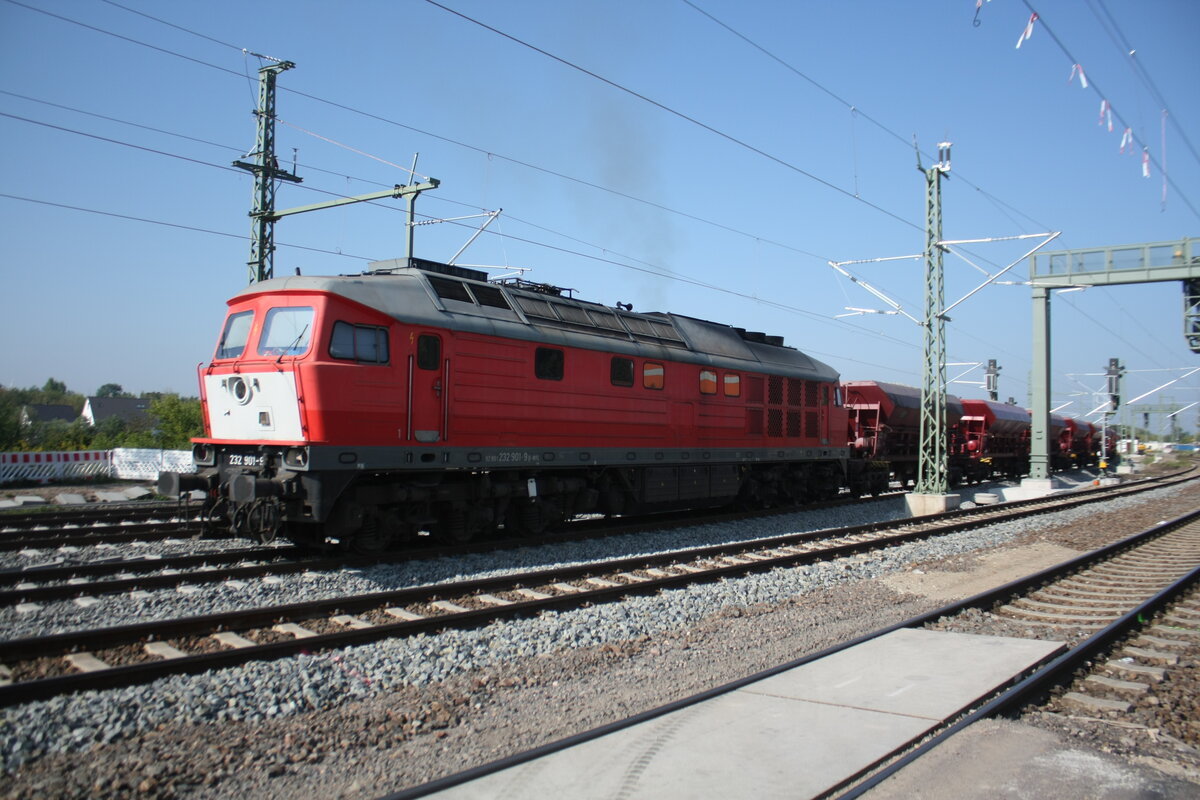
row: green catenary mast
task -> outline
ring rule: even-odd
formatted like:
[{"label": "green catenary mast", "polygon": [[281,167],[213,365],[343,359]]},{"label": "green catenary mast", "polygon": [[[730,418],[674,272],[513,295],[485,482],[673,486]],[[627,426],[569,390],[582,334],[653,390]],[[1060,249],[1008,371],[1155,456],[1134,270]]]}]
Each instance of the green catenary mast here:
[{"label": "green catenary mast", "polygon": [[923,373],[921,400],[920,443],[917,481],[913,491],[918,494],[945,495],[948,491],[945,361],[946,357],[943,252],[942,246],[941,177],[950,172],[950,143],[940,143],[939,148],[939,162],[927,170],[918,167],[925,174],[927,207],[925,259],[925,295]]},{"label": "green catenary mast", "polygon": [[254,113],[257,119],[257,137],[255,149],[247,157],[254,157],[254,161],[234,161],[233,165],[253,173],[255,178],[250,216],[252,220],[250,255],[248,263],[250,284],[273,278],[274,224],[276,220],[274,204],[277,181],[282,180],[298,183],[302,180],[295,175],[279,168],[275,154],[275,110],[276,78],[278,74],[295,66],[293,62],[271,59],[274,63],[261,67],[258,73],[260,77],[258,107]]}]

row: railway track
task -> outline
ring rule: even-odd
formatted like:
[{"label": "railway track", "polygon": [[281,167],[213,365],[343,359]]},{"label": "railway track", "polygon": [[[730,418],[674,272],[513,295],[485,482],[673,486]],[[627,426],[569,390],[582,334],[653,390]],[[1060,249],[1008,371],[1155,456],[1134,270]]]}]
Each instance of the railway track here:
[{"label": "railway track", "polygon": [[[998,635],[1016,635],[1013,629],[1034,627],[1042,638],[1066,641],[1069,649],[1007,689],[951,722],[908,753],[876,769],[866,778],[853,775],[836,795],[840,800],[856,799],[972,723],[987,717],[1014,713],[1023,708],[1044,703],[1052,710],[1096,715],[1115,725],[1135,710],[1140,699],[1154,697],[1152,688],[1163,683],[1171,669],[1182,666],[1182,654],[1200,652],[1200,509],[1056,567],[887,629],[929,624],[934,628],[956,630],[954,614],[982,610],[995,624],[990,631]],[[971,633],[989,629],[988,622],[973,620],[968,627]],[[1146,727],[1130,720],[1124,724],[1134,728]],[[1151,700],[1147,706],[1161,706],[1161,701]]]},{"label": "railway track", "polygon": [[112,544],[136,541],[155,541],[168,538],[195,537],[202,535],[199,506],[189,506],[171,502],[149,502],[114,505],[83,510],[53,511],[0,515],[0,552],[92,546],[105,543]]},{"label": "railway track", "polygon": [[1181,745],[1180,737],[1190,735],[1195,741],[1197,690],[1197,660],[1200,655],[1200,590],[1193,587],[1191,591],[1164,609],[1159,616],[1131,632],[1062,693],[1053,697],[1045,708],[1050,712],[1096,720],[1130,730],[1154,730],[1154,738],[1172,738]]},{"label": "railway track", "polygon": [[[431,558],[452,558],[490,551],[629,534],[642,531],[761,518],[796,511],[789,509],[762,512],[710,513],[682,512],[657,518],[585,520],[573,523],[570,531],[544,537],[501,539],[462,545],[429,545],[373,556],[338,555],[322,557],[303,547],[281,546],[254,547],[222,552],[160,558],[108,559],[83,563],[49,564],[0,571],[0,606],[36,602],[49,602],[130,591],[170,588],[185,584],[198,584],[344,568],[353,568]],[[852,501],[826,503],[819,507],[830,507]]]},{"label": "railway track", "polygon": [[[179,516],[183,505],[173,501],[147,501],[115,504],[95,504],[82,508],[73,508],[65,510],[45,510],[30,512],[10,512],[0,513],[0,537],[14,531],[23,531],[70,526],[88,526],[101,523],[113,524],[122,522]],[[198,509],[199,505],[192,505],[192,512]]]},{"label": "railway track", "polygon": [[169,539],[198,538],[203,535],[196,521],[159,521],[153,522],[97,526],[89,528],[65,528],[42,533],[32,532],[10,537],[6,536],[0,537],[0,552],[17,552],[27,550],[57,549],[67,547],[89,547],[102,544],[117,544],[135,542],[151,542]]},{"label": "railway track", "polygon": [[[493,550],[541,545],[548,541],[566,542],[701,524],[760,519],[801,510],[836,506],[859,501],[845,500],[797,509],[711,514],[690,513],[636,520],[610,519],[576,522],[572,530],[552,537],[499,540],[464,545],[417,547],[373,557],[342,555],[322,557],[300,548],[273,546],[161,558],[111,559],[87,563],[55,564],[0,571],[0,607],[26,603],[44,603],[132,591],[145,591],[177,587],[184,584],[203,584],[344,568],[356,568],[437,557],[459,557]],[[1023,505],[1046,508],[1032,500],[1019,504],[1008,504],[964,516],[965,512],[953,512],[940,518],[986,519]],[[1160,479],[1128,483],[1085,498],[1109,497],[1164,484]],[[872,525],[861,528],[865,531],[879,527]],[[819,532],[808,535],[821,537]]]},{"label": "railway track", "polygon": [[296,546],[244,548],[214,553],[95,562],[62,566],[52,565],[0,571],[0,603],[0,607],[25,603],[61,601],[85,596],[174,587],[184,583],[202,583],[302,571],[310,569],[330,569],[345,565],[346,559],[307,559],[308,552]]},{"label": "railway track", "polygon": [[[141,683],[171,674],[190,673],[257,660],[269,660],[293,654],[458,627],[476,627],[498,619],[532,615],[549,609],[563,609],[776,568],[827,560],[1066,507],[1109,499],[1112,492],[1088,492],[1080,495],[1029,501],[1019,507],[997,506],[883,525],[799,534],[577,566],[293,604],[0,642],[0,664],[6,665],[8,685],[0,687],[0,704],[9,704],[81,690]],[[1142,483],[1140,491],[1163,484]]]}]

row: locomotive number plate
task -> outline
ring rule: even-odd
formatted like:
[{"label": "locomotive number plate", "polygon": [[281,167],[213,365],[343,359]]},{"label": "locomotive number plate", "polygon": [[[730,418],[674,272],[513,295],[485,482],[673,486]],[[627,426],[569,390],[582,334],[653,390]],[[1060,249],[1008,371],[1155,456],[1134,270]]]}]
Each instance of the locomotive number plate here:
[{"label": "locomotive number plate", "polygon": [[231,466],[260,467],[265,466],[265,455],[260,455],[229,454],[227,463]]},{"label": "locomotive number plate", "polygon": [[490,463],[529,463],[537,460],[534,455],[524,451],[502,451],[497,453],[487,455],[485,460]]}]

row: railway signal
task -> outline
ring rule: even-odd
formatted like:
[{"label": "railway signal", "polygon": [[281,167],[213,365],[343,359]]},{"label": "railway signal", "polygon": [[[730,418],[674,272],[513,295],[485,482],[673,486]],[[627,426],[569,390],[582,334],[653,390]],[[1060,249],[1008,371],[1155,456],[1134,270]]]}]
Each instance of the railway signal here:
[{"label": "railway signal", "polygon": [[998,380],[1000,368],[995,359],[988,359],[985,377],[985,388],[988,393],[989,399],[994,402],[998,401]]},{"label": "railway signal", "polygon": [[1110,358],[1106,372],[1106,390],[1109,395],[1111,405],[1111,409],[1114,413],[1120,404],[1120,380],[1126,370],[1121,366],[1118,358]]}]

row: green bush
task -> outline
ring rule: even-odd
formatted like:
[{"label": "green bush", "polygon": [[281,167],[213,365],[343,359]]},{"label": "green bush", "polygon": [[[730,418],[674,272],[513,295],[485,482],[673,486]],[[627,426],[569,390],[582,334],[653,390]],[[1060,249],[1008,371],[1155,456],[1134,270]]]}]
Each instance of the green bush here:
[{"label": "green bush", "polygon": [[[0,386],[0,451],[48,451],[105,450],[122,447],[190,450],[190,439],[203,433],[202,411],[199,398],[156,392],[143,393],[141,397],[150,400],[148,419],[128,423],[118,418],[110,418],[93,427],[79,418],[71,422],[57,420],[32,422],[21,426],[21,407],[38,404],[71,405],[78,416],[86,400],[84,395],[67,391],[65,384],[52,378],[41,388],[20,389]],[[96,396],[133,396],[122,392],[120,385],[110,383],[101,387]]]}]

